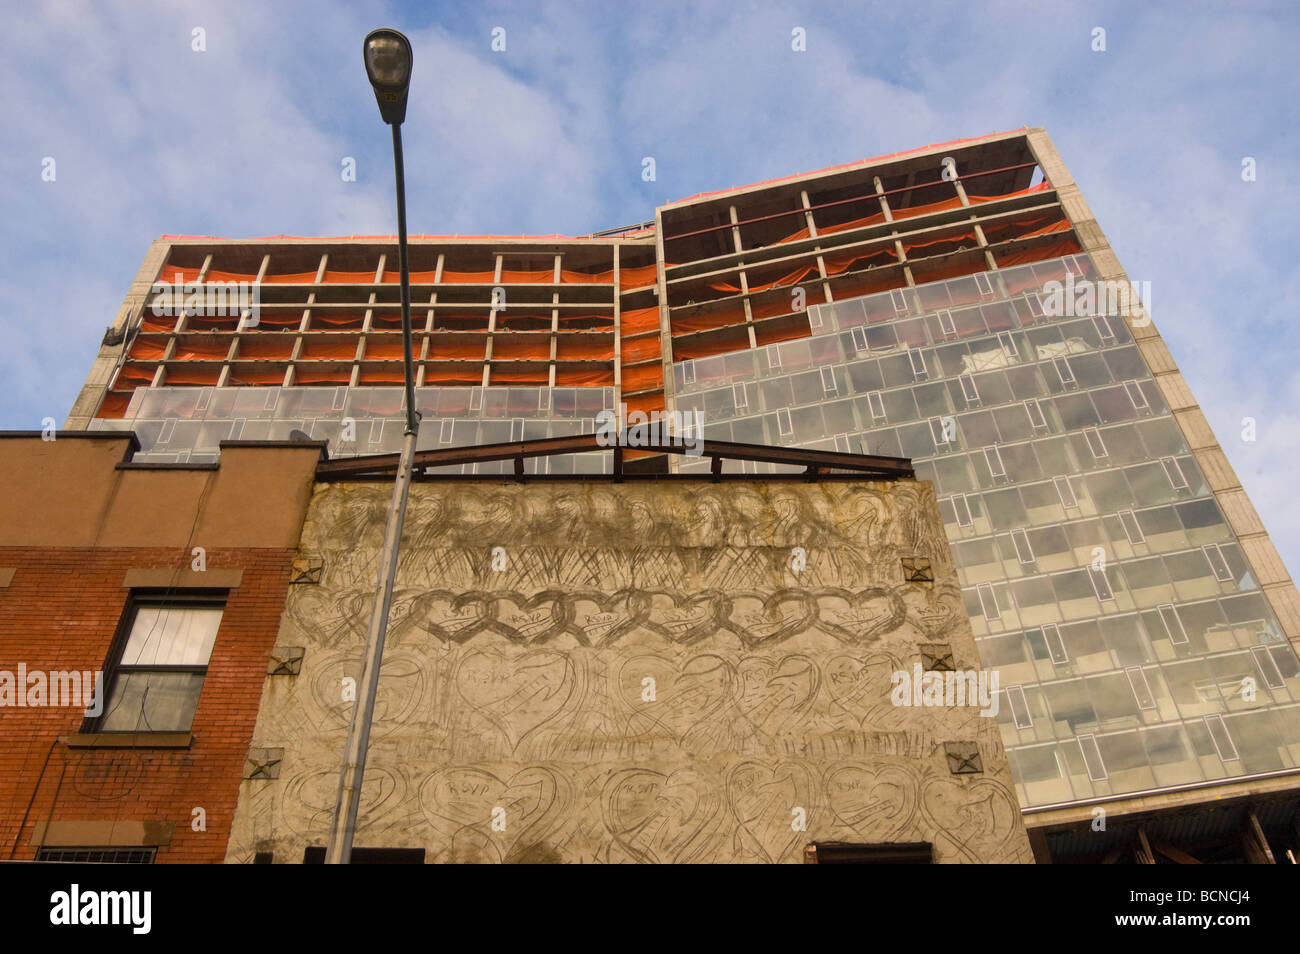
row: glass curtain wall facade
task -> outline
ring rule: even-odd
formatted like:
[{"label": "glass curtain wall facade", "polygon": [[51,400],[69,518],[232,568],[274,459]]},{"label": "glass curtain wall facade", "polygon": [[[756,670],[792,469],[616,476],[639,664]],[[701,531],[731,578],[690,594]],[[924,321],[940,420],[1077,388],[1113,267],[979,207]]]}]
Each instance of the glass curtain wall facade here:
[{"label": "glass curtain wall facade", "polygon": [[[1004,697],[999,716],[1023,808],[1283,771],[1300,765],[1300,667],[1121,315],[1061,314],[1044,295],[1049,282],[1096,279],[1093,263],[1083,254],[810,307],[812,337],[674,364],[676,407],[703,412],[706,438],[911,457],[919,478],[935,482],[984,668],[999,670]],[[684,458],[681,471],[708,470],[709,460]],[[772,465],[749,463],[753,472],[770,472]]]}]

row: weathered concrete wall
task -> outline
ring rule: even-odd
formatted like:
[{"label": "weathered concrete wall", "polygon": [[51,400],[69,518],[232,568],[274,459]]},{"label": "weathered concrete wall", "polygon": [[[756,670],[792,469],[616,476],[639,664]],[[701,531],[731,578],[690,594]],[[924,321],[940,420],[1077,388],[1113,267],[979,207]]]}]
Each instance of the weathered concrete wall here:
[{"label": "weathered concrete wall", "polygon": [[[995,719],[980,717],[977,707],[904,708],[890,704],[891,674],[922,661],[921,644],[950,643],[957,669],[977,669],[977,654],[929,483],[505,483],[417,483],[412,494],[356,840],[363,847],[424,847],[429,861],[799,861],[809,841],[932,842],[938,861],[1031,861]],[[253,746],[284,749],[276,778],[245,780],[226,860],[247,863],[255,851],[275,851],[275,862],[301,862],[305,846],[326,843],[351,704],[343,699],[344,676],[358,677],[390,485],[353,483],[317,486],[304,531],[303,553],[324,558],[322,583],[292,586],[278,643],[306,648],[300,675],[268,676]],[[976,743],[983,772],[953,775],[945,743]],[[903,558],[930,558],[936,583],[904,583]],[[505,831],[493,830],[497,808],[504,809]]]}]

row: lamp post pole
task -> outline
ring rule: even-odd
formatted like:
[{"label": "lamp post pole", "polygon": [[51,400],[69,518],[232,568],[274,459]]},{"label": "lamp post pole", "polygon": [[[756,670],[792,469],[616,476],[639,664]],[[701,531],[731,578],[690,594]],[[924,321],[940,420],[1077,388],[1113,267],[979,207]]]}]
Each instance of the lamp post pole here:
[{"label": "lamp post pole", "polygon": [[418,415],[415,405],[403,152],[400,128],[404,118],[412,59],[409,40],[396,30],[376,30],[367,36],[363,48],[366,66],[384,121],[392,126],[396,186],[406,409],[406,426],[397,475],[389,508],[378,570],[378,590],[369,623],[361,673],[352,712],[325,863],[346,864],[350,862],[364,776],[366,759],[398,560],[400,541],[408,501],[418,429]]}]

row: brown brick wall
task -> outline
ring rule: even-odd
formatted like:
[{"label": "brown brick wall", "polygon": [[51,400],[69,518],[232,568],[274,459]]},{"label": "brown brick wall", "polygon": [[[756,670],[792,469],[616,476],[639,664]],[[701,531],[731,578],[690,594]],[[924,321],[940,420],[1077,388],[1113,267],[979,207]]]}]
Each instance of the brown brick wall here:
[{"label": "brown brick wall", "polygon": [[[70,749],[54,740],[80,730],[82,709],[0,707],[0,858],[34,858],[33,827],[46,821],[171,821],[176,827],[170,845],[159,847],[157,862],[222,862],[240,781],[257,713],[268,658],[279,628],[294,551],[281,549],[207,550],[207,569],[242,569],[241,586],[230,591],[193,725],[193,742],[188,749]],[[102,669],[130,594],[121,584],[129,568],[190,568],[189,550],[136,548],[0,548],[0,567],[16,567],[11,583],[0,589],[0,669],[16,672],[20,661],[30,670],[95,670]],[[206,832],[191,830],[192,809],[198,805],[206,810]]]}]

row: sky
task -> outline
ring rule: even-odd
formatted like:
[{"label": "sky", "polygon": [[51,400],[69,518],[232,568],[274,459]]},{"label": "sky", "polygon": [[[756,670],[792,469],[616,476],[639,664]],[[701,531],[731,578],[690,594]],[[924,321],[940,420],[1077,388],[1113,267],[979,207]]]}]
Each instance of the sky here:
[{"label": "sky", "polygon": [[[14,4],[0,33],[0,214],[0,429],[36,429],[47,416],[62,422],[151,242],[165,233],[221,236],[387,234],[395,232],[391,145],[363,71],[361,40],[375,26],[398,27],[414,44],[414,70],[404,134],[411,233],[579,234],[646,221],[664,201],[939,142],[1030,126],[1045,126],[1132,280],[1151,283],[1151,314],[1290,569],[1300,568],[1300,509],[1289,499],[1300,468],[1300,339],[1295,248],[1300,240],[1300,75],[1295,68],[1300,6],[1286,2],[859,2],[760,3],[603,0],[594,3],[132,2]],[[645,157],[655,158],[655,181],[641,177]],[[1254,419],[1254,441],[1242,439],[1245,418]],[[350,157],[356,181],[342,175]]]}]

